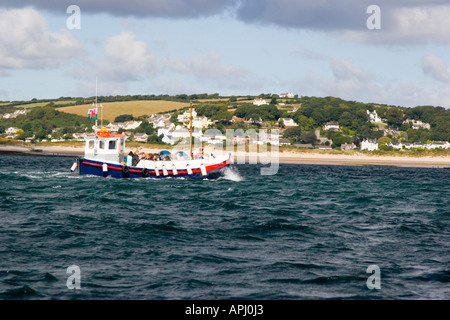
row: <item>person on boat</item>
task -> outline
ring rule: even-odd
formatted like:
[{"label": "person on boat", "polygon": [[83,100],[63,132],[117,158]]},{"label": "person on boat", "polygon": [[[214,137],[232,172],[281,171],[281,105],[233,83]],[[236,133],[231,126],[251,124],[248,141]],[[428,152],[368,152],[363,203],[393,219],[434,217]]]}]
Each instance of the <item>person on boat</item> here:
[{"label": "person on boat", "polygon": [[195,158],[196,159],[204,159],[204,156],[203,147],[200,152],[200,153],[197,154]]},{"label": "person on boat", "polygon": [[138,164],[139,160],[139,155],[137,150],[136,152],[132,154],[132,166],[136,166]]},{"label": "person on boat", "polygon": [[130,151],[126,158],[126,165],[128,166],[132,166],[132,159],[133,153],[134,152]]}]

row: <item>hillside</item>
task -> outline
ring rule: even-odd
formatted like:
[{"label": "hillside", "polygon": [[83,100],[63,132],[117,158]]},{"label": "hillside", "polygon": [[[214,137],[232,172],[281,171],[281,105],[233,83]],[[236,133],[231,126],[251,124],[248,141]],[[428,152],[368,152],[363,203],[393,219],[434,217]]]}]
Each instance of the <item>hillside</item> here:
[{"label": "hillside", "polygon": [[[145,115],[150,115],[162,112],[173,111],[190,105],[186,102],[182,102],[159,100],[137,100],[135,101],[111,102],[104,102],[100,104],[103,105],[103,120],[106,121],[113,122],[117,116],[125,114],[130,114],[134,117],[137,117]],[[58,111],[87,117],[88,109],[92,108],[91,104],[81,105],[57,108]],[[99,102],[98,119],[100,120],[102,110]]]}]

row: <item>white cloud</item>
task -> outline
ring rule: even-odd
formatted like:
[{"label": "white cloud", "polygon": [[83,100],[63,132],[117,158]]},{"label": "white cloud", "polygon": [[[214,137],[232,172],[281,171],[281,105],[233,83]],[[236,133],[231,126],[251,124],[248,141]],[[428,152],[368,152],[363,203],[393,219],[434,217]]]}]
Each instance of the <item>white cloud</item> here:
[{"label": "white cloud", "polygon": [[107,38],[104,45],[102,59],[98,61],[92,58],[88,59],[89,63],[93,66],[99,76],[109,81],[117,81],[140,80],[151,74],[162,70],[154,53],[148,51],[146,42],[135,40],[135,34],[130,32],[122,32],[121,34]]},{"label": "white cloud", "polygon": [[33,8],[25,8],[23,9],[0,10],[0,68],[5,69],[46,68],[54,68],[59,66],[68,59],[76,57],[83,54],[82,47],[75,37],[68,30],[63,29],[58,32],[53,32],[48,29],[47,22],[43,16]]},{"label": "white cloud", "polygon": [[431,53],[428,53],[423,56],[422,61],[422,68],[425,74],[429,74],[436,80],[445,83],[450,83],[450,71],[444,60],[438,57]]},{"label": "white cloud", "polygon": [[243,77],[246,75],[246,71],[242,68],[231,65],[225,65],[222,63],[220,55],[216,51],[211,51],[203,56],[193,56],[186,60],[174,59],[176,60],[171,61],[171,66],[173,70],[181,73],[190,74],[200,79],[209,80],[213,80],[219,82],[227,82],[230,78],[235,80]]},{"label": "white cloud", "polygon": [[360,82],[366,82],[374,76],[362,69],[354,67],[352,59],[344,59],[332,58],[331,63],[331,68],[336,78],[340,80],[348,80]]},{"label": "white cloud", "polygon": [[[362,69],[354,67],[352,60],[340,59],[335,58],[330,60],[330,68],[332,72],[331,76],[320,75],[311,71],[296,82],[298,88],[301,88],[303,95],[333,96],[345,99],[370,103],[375,103],[397,105],[408,107],[412,107],[420,105],[431,105],[442,106],[448,108],[450,105],[450,82],[441,81],[443,85],[437,86],[432,86],[403,81],[391,82],[387,84],[383,84],[373,75]],[[427,55],[425,61],[431,72],[435,72],[434,77],[444,77],[440,80],[445,80],[450,71],[445,67],[445,74],[438,73],[440,69],[442,60],[432,55]]]},{"label": "white cloud", "polygon": [[381,30],[369,30],[366,28],[342,30],[337,30],[333,33],[344,40],[356,42],[375,44],[391,44],[396,45],[400,44],[413,45],[431,43],[442,43],[446,44],[450,43],[450,18],[450,5],[437,5],[431,4],[418,6],[404,7],[388,4],[385,6],[380,6],[381,12]]}]

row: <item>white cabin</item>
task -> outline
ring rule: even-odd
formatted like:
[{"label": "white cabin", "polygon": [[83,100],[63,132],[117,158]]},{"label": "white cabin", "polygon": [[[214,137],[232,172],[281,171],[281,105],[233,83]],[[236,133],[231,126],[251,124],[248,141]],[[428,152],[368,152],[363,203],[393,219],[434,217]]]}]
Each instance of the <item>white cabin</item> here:
[{"label": "white cabin", "polygon": [[94,135],[87,135],[85,139],[86,140],[85,149],[85,158],[93,160],[100,161],[120,163],[124,161],[125,145],[125,141],[127,137],[125,134],[112,134],[104,128],[103,128]]}]

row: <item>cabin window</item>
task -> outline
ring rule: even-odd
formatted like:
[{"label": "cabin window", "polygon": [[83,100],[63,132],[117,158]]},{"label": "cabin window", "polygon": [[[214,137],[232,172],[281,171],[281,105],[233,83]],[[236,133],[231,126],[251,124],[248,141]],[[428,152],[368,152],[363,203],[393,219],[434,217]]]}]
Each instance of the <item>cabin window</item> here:
[{"label": "cabin window", "polygon": [[94,149],[94,144],[95,146],[94,140],[90,140],[88,145],[89,149]]},{"label": "cabin window", "polygon": [[101,140],[99,142],[99,147],[100,149],[104,149],[104,142],[105,141]]},{"label": "cabin window", "polygon": [[116,148],[116,140],[110,140],[109,143],[109,150],[115,150]]}]

